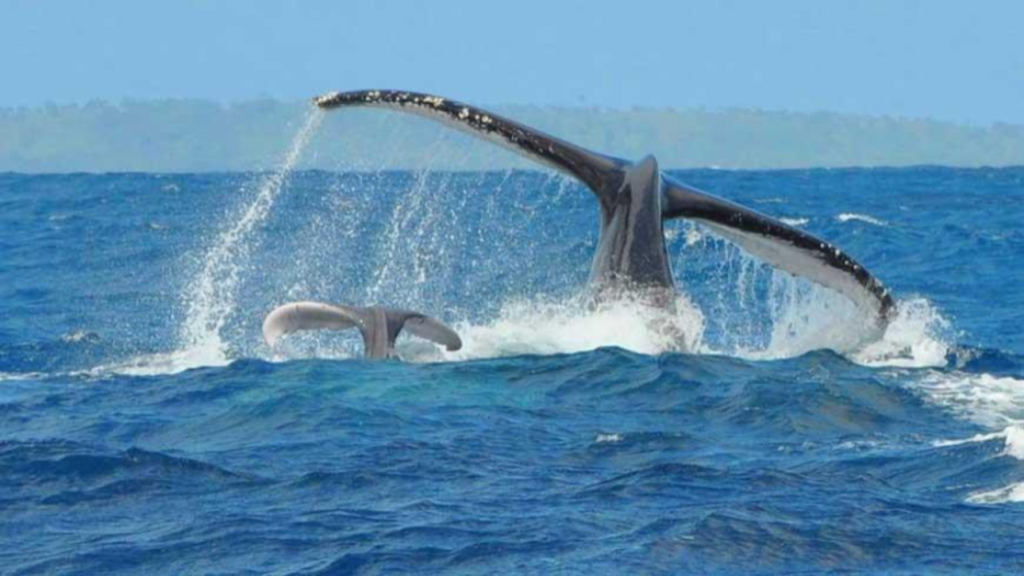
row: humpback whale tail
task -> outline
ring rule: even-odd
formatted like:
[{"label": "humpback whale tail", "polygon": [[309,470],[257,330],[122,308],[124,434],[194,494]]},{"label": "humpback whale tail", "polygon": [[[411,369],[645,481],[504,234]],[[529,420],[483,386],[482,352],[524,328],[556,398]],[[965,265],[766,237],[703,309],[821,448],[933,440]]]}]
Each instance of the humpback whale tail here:
[{"label": "humpback whale tail", "polygon": [[476,107],[441,97],[408,91],[366,90],[328,93],[312,101],[322,109],[357,106],[382,108],[423,116],[504,147],[537,162],[578,179],[595,194],[601,207],[601,237],[590,275],[593,283],[670,287],[674,286],[663,236],[663,220],[685,218],[699,222],[769,264],[843,294],[872,316],[880,332],[891,319],[895,305],[887,290],[869,271],[834,245],[773,218],[677,182],[657,169],[657,162],[650,156],[636,163],[600,154]]},{"label": "humpback whale tail", "polygon": [[463,343],[456,332],[436,319],[417,312],[376,307],[357,307],[327,304],[315,302],[296,302],[279,306],[268,314],[264,321],[262,329],[265,340],[271,347],[284,335],[298,331],[326,329],[335,330],[358,329],[364,341],[365,357],[372,359],[390,358],[395,356],[395,340],[404,329],[417,336],[444,346],[450,351],[459,350]]}]

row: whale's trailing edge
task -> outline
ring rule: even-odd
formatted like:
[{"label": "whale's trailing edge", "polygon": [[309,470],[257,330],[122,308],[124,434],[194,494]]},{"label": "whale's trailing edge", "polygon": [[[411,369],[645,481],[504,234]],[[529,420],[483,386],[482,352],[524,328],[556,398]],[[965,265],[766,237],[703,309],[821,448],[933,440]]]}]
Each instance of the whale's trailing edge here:
[{"label": "whale's trailing edge", "polygon": [[887,322],[896,305],[885,287],[866,269],[836,246],[773,218],[682,184],[668,176],[663,176],[664,203],[663,218],[684,218],[700,222],[755,256],[790,273],[837,291],[851,300],[860,308],[875,312],[883,323]]},{"label": "whale's trailing edge", "polygon": [[335,330],[358,329],[363,339],[366,357],[372,359],[390,358],[394,356],[395,341],[403,329],[421,338],[443,345],[450,351],[459,350],[463,343],[454,330],[435,319],[417,312],[373,307],[366,308],[310,302],[296,302],[280,306],[269,313],[263,323],[263,336],[268,345],[274,346],[280,337],[297,331],[326,329]]},{"label": "whale's trailing edge", "polygon": [[532,160],[581,180],[596,194],[602,210],[601,237],[592,268],[591,282],[614,285],[633,284],[668,288],[673,286],[662,230],[662,221],[676,217],[695,220],[774,266],[837,291],[874,315],[879,329],[888,324],[895,303],[881,283],[862,266],[834,245],[775,219],[685,185],[660,172],[652,157],[636,163],[597,153],[489,112],[454,100],[416,92],[381,90],[328,93],[313,100],[323,110],[341,107],[376,107],[424,116],[509,149]]}]

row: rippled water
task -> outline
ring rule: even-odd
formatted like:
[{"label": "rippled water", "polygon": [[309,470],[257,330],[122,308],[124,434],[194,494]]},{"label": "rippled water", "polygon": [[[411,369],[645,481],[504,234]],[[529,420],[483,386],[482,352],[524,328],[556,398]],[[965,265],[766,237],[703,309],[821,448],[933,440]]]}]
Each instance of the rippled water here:
[{"label": "rippled water", "polygon": [[[586,189],[543,172],[315,172],[251,174],[0,175],[0,570],[16,573],[369,573],[416,572],[511,573],[934,571],[1018,572],[1024,569],[1024,271],[1024,169],[927,168],[741,172],[704,170],[676,172],[679,178],[817,233],[848,250],[894,289],[902,312],[881,343],[855,345],[856,315],[842,298],[766,268],[699,228],[678,221],[668,228],[677,279],[691,305],[670,320],[687,335],[685,345],[649,328],[653,311],[627,301],[593,311],[579,301],[597,233],[597,206]],[[360,343],[348,334],[301,334],[273,352],[262,343],[258,326],[276,304],[299,299],[414,307],[454,324],[467,346],[451,354],[410,338],[399,343],[405,363],[353,360]]]}]

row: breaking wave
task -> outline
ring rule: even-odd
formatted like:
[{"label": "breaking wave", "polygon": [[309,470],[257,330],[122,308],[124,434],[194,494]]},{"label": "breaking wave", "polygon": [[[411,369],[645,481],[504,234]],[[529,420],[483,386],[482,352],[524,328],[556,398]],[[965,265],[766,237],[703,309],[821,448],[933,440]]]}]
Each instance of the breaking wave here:
[{"label": "breaking wave", "polygon": [[840,222],[858,221],[877,226],[886,226],[887,223],[878,219],[867,215],[854,213],[841,213],[835,218]]}]

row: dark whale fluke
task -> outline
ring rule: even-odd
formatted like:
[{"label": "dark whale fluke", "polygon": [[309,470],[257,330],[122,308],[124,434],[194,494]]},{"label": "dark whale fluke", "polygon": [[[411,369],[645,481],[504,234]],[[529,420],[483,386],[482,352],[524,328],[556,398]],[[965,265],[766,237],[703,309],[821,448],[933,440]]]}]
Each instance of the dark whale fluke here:
[{"label": "dark whale fluke", "polygon": [[888,323],[896,305],[884,286],[860,264],[832,244],[780,221],[683,184],[661,172],[655,159],[649,156],[636,163],[593,152],[508,119],[458,101],[416,92],[379,90],[328,93],[313,100],[322,109],[359,106],[384,108],[427,117],[497,144],[582,181],[597,196],[601,209],[600,239],[591,269],[591,283],[598,291],[648,288],[663,291],[674,287],[663,231],[663,220],[684,217],[701,223],[773,266],[839,292],[872,315],[879,330]]},{"label": "dark whale fluke", "polygon": [[395,356],[395,341],[403,329],[417,336],[445,346],[450,351],[461,349],[462,341],[454,330],[435,319],[417,312],[374,307],[367,308],[326,304],[315,302],[297,302],[279,306],[268,314],[263,323],[264,340],[272,347],[281,336],[297,331],[322,329],[343,330],[354,328],[359,330],[364,341],[365,357],[372,359],[391,358]]}]

